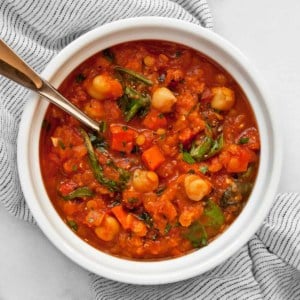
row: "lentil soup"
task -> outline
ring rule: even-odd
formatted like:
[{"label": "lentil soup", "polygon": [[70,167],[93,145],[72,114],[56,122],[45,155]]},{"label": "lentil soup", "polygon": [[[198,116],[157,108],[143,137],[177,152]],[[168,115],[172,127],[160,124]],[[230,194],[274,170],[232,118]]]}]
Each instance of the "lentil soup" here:
[{"label": "lentil soup", "polygon": [[59,89],[62,94],[92,118],[100,122],[101,134],[86,130],[77,120],[50,104],[43,123],[40,140],[40,161],[43,180],[50,199],[61,217],[74,233],[96,248],[119,257],[138,259],[156,259],[176,257],[205,246],[225,230],[237,217],[243,208],[252,190],[258,168],[260,144],[256,121],[250,105],[239,85],[223,68],[206,56],[190,48],[174,43],[159,41],[135,41],[114,46],[97,53],[77,67],[64,81]]}]

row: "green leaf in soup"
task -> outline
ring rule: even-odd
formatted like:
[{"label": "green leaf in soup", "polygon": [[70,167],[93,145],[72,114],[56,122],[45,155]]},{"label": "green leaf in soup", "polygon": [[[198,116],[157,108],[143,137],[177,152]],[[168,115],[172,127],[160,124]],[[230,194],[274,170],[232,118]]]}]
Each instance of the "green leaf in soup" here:
[{"label": "green leaf in soup", "polygon": [[107,127],[107,123],[104,121],[100,121],[99,124],[99,128],[101,133],[104,133],[106,131]]},{"label": "green leaf in soup", "polygon": [[205,136],[205,138],[197,145],[194,143],[191,148],[190,153],[193,158],[198,162],[205,160],[212,157],[217,154],[221,151],[224,145],[224,139],[222,134],[215,140],[214,140],[209,136]]},{"label": "green leaf in soup", "polygon": [[67,222],[66,222],[69,227],[74,231],[77,232],[78,228],[78,224],[73,220],[67,220]]},{"label": "green leaf in soup", "polygon": [[164,231],[165,234],[168,234],[172,227],[173,226],[169,223],[168,223],[165,228]]},{"label": "green leaf in soup", "polygon": [[94,134],[89,132],[88,135],[93,147],[94,147],[100,151],[102,152],[109,147],[103,136]]},{"label": "green leaf in soup", "polygon": [[87,187],[80,187],[71,192],[67,195],[61,197],[65,200],[72,200],[76,198],[91,197],[93,195],[93,191]]},{"label": "green leaf in soup", "polygon": [[253,187],[253,183],[249,182],[244,182],[237,180],[236,180],[229,186],[227,188],[224,192],[220,200],[220,203],[221,207],[226,208],[229,206],[234,205],[241,205],[246,198],[248,197],[251,192]]},{"label": "green leaf in soup", "polygon": [[207,219],[205,226],[210,226],[219,228],[223,225],[225,220],[223,212],[219,206],[216,203],[209,199],[205,207],[204,211],[204,215]]},{"label": "green leaf in soup", "polygon": [[199,221],[195,221],[188,227],[187,231],[184,235],[185,238],[189,240],[194,248],[199,248],[203,246],[207,245],[208,238],[207,233],[205,228]]},{"label": "green leaf in soup", "polygon": [[136,215],[138,219],[144,222],[147,226],[151,228],[153,225],[153,220],[151,215],[147,212],[142,212],[141,214],[137,215]]},{"label": "green leaf in soup", "polygon": [[91,169],[93,172],[94,176],[99,183],[107,187],[111,192],[115,192],[120,191],[125,188],[126,185],[125,180],[125,173],[123,174],[119,174],[122,179],[120,182],[110,179],[104,176],[103,169],[101,165],[99,163],[96,155],[94,151],[92,143],[89,136],[86,131],[82,128],[80,128],[80,132],[84,140],[86,148],[87,148],[88,156]]},{"label": "green leaf in soup", "polygon": [[206,174],[208,170],[208,166],[202,166],[200,167],[199,168],[199,169],[202,174]]},{"label": "green leaf in soup", "polygon": [[212,146],[210,150],[205,156],[205,158],[210,158],[217,154],[221,151],[224,146],[224,138],[222,133],[215,141],[214,139]]},{"label": "green leaf in soup", "polygon": [[130,69],[125,68],[120,66],[115,66],[114,69],[119,72],[124,73],[141,82],[149,86],[153,85],[153,82],[149,79],[147,78],[143,75]]},{"label": "green leaf in soup", "polygon": [[200,220],[193,222],[188,228],[187,232],[183,236],[190,241],[194,248],[198,248],[207,245],[208,239],[211,235],[211,229],[214,232],[220,228],[224,223],[225,219],[222,211],[220,207],[215,203],[211,200],[208,200],[207,204],[204,210],[204,218]]},{"label": "green leaf in soup", "polygon": [[130,121],[133,118],[139,113],[147,113],[148,109],[150,105],[150,97],[148,94],[144,94],[137,91],[131,87],[127,86],[124,91],[124,95],[119,99],[118,104],[123,113],[126,122]]},{"label": "green leaf in soup", "polygon": [[193,144],[191,150],[190,149],[190,154],[196,161],[200,161],[204,159],[206,154],[210,151],[213,143],[213,141],[211,137],[206,136],[199,145],[197,145]]},{"label": "green leaf in soup", "polygon": [[242,173],[239,174],[239,179],[243,181],[250,181],[254,179],[255,177],[256,170],[255,165],[256,164],[250,163],[246,171]]},{"label": "green leaf in soup", "polygon": [[238,142],[238,144],[243,144],[241,145],[246,144],[249,142],[249,138],[247,137],[241,137]]},{"label": "green leaf in soup", "polygon": [[183,157],[182,157],[184,161],[188,163],[189,164],[194,164],[196,162],[193,157],[192,157],[190,153],[183,151],[185,152],[182,152]]}]

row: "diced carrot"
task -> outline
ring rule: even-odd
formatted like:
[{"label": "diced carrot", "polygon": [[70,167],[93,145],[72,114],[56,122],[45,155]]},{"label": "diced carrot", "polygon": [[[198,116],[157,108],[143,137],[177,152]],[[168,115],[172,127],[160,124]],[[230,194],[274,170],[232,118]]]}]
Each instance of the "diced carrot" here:
[{"label": "diced carrot", "polygon": [[154,170],[159,166],[165,161],[165,157],[164,156],[157,145],[155,145],[143,152],[142,157],[143,162],[144,162],[148,169],[153,170]]},{"label": "diced carrot", "polygon": [[61,184],[58,190],[59,190],[60,194],[63,196],[65,196],[72,192],[77,186],[77,185],[74,181],[70,180],[66,181],[62,183]]},{"label": "diced carrot", "polygon": [[131,129],[126,126],[114,125],[113,124],[110,126],[110,130],[112,134],[111,149],[124,152],[128,154],[132,151],[134,145],[134,141],[137,134],[134,130]]},{"label": "diced carrot", "polygon": [[219,158],[222,163],[225,167],[228,172],[233,173],[245,172],[247,170],[248,166],[249,163],[255,161],[256,157],[255,153],[246,147],[244,147],[236,145],[230,145],[228,150],[221,153]]},{"label": "diced carrot", "polygon": [[143,123],[144,126],[152,130],[156,130],[160,128],[165,128],[167,125],[167,121],[164,115],[161,113],[153,109],[151,110],[150,110],[145,118],[142,123]]},{"label": "diced carrot", "polygon": [[80,206],[76,203],[70,201],[66,201],[68,202],[64,203],[63,209],[66,215],[68,216],[72,216],[73,214],[74,213],[80,209]]},{"label": "diced carrot", "polygon": [[141,237],[145,236],[147,233],[147,228],[144,222],[140,220],[139,220],[134,216],[132,214],[128,214],[127,219],[127,223],[128,223],[131,230],[133,232],[137,235]]},{"label": "diced carrot", "polygon": [[137,235],[141,237],[146,235],[147,231],[147,228],[143,221],[137,219],[136,217],[129,213],[126,213],[121,205],[120,205],[113,207],[111,210],[122,226],[125,230],[130,230]]},{"label": "diced carrot", "polygon": [[104,217],[104,213],[96,210],[90,210],[86,216],[85,221],[85,222],[89,227],[94,226],[99,226],[101,224]]},{"label": "diced carrot", "polygon": [[113,207],[111,210],[112,212],[116,217],[124,229],[129,229],[128,223],[127,225],[127,218],[128,214],[126,213],[121,205],[120,205]]},{"label": "diced carrot", "polygon": [[128,154],[129,153],[132,151],[134,145],[133,140],[134,142],[134,137],[132,133],[128,132],[122,132],[118,133],[114,133],[112,136],[111,143],[111,149],[114,150],[124,152]]}]

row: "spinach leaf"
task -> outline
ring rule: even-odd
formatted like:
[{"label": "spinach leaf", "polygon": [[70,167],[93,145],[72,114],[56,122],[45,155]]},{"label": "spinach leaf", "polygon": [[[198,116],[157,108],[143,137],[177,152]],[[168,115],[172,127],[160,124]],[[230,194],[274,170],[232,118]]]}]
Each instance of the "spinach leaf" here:
[{"label": "spinach leaf", "polygon": [[189,164],[194,164],[196,162],[194,158],[193,158],[189,152],[187,152],[183,151],[182,153],[183,157],[182,157],[184,161],[188,163]]},{"label": "spinach leaf", "polygon": [[91,197],[93,195],[93,191],[87,187],[80,187],[71,192],[67,195],[61,197],[65,200],[72,200],[76,198],[89,197]]},{"label": "spinach leaf", "polygon": [[191,156],[198,162],[205,160],[214,156],[220,152],[224,146],[224,141],[223,134],[222,134],[215,140],[214,140],[209,136],[205,136],[205,138],[197,145],[194,143],[191,148],[190,153]]},{"label": "spinach leaf", "polygon": [[127,122],[134,118],[137,113],[141,113],[143,114],[147,113],[148,110],[150,105],[150,96],[147,94],[143,94],[130,87],[127,86],[124,91],[124,95],[119,99],[118,104],[124,115],[125,119]]},{"label": "spinach leaf", "polygon": [[104,176],[103,169],[100,165],[97,158],[95,153],[90,139],[88,135],[84,129],[80,128],[80,131],[83,138],[84,138],[85,144],[87,148],[89,160],[90,165],[94,175],[98,182],[103,185],[107,187],[111,192],[115,192],[123,190],[126,186],[129,178],[128,172],[120,168],[118,169],[120,182],[118,182],[108,178]]},{"label": "spinach leaf", "polygon": [[142,221],[149,227],[153,227],[153,220],[151,216],[148,212],[142,212],[141,214],[137,215],[136,215],[138,219]]},{"label": "spinach leaf", "polygon": [[249,142],[249,138],[247,137],[241,137],[238,142],[238,144],[247,144]]},{"label": "spinach leaf", "polygon": [[169,223],[168,222],[164,230],[165,235],[166,234],[168,234],[172,227],[173,226]]},{"label": "spinach leaf", "polygon": [[206,154],[210,151],[213,143],[213,139],[210,137],[206,136],[200,144],[198,145],[193,144],[191,150],[190,149],[190,154],[195,160],[200,161],[204,159]]},{"label": "spinach leaf", "polygon": [[189,240],[194,248],[199,248],[199,247],[207,245],[208,238],[207,233],[204,226],[198,221],[195,221],[189,226],[187,231],[184,235],[185,238]]},{"label": "spinach leaf", "polygon": [[214,227],[219,228],[223,225],[225,220],[224,215],[221,209],[216,203],[209,199],[205,207],[204,212],[204,217],[205,215],[208,219],[208,220],[205,225],[206,226],[210,226]]},{"label": "spinach leaf", "polygon": [[232,205],[239,205],[242,203],[243,199],[247,197],[250,193],[253,187],[253,183],[248,182],[244,182],[237,180],[231,184],[224,192],[220,200],[220,203],[221,207],[225,208]]},{"label": "spinach leaf", "polygon": [[77,232],[78,228],[78,224],[73,220],[67,220],[67,222],[66,222],[69,227],[74,231]]},{"label": "spinach leaf", "polygon": [[206,155],[205,158],[210,158],[214,156],[220,152],[224,146],[224,141],[223,134],[222,134],[215,140],[214,141],[210,150]]},{"label": "spinach leaf", "polygon": [[96,135],[92,133],[88,133],[89,137],[90,140],[93,146],[94,147],[100,151],[102,152],[108,148],[108,145],[103,136]]},{"label": "spinach leaf", "polygon": [[141,82],[145,84],[150,86],[154,83],[143,75],[132,70],[119,66],[115,66],[114,69],[119,72],[124,73]]}]

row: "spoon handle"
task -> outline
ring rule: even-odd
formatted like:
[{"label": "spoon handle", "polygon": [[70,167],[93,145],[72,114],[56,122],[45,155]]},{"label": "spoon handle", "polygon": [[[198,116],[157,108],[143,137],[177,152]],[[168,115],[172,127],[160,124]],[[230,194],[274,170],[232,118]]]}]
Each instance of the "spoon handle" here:
[{"label": "spoon handle", "polygon": [[45,98],[52,103],[65,111],[74,117],[82,123],[92,129],[96,131],[100,131],[99,123],[93,120],[88,116],[81,111],[74,105],[59,93],[50,83],[43,79],[30,67],[7,45],[0,39],[0,74],[14,81],[23,86],[36,92]]}]

